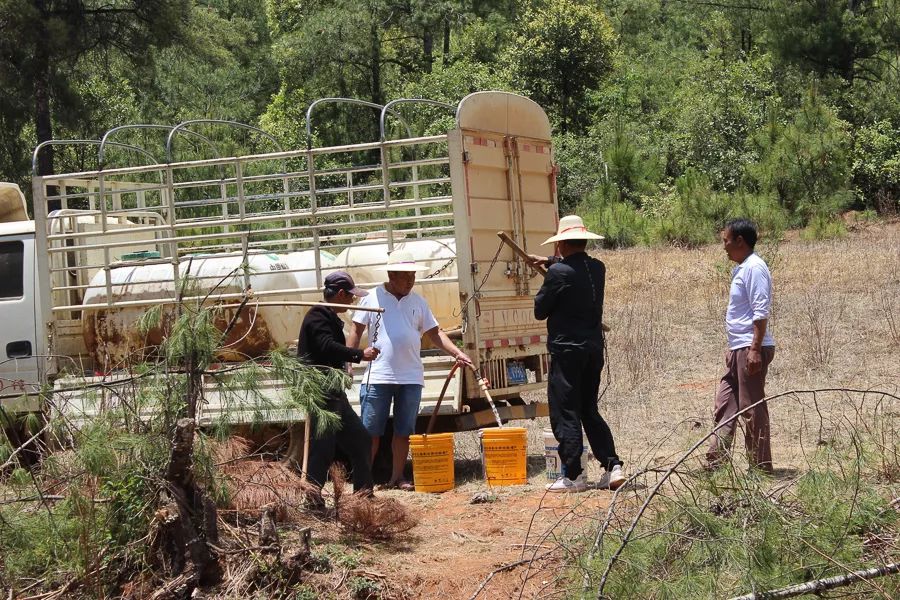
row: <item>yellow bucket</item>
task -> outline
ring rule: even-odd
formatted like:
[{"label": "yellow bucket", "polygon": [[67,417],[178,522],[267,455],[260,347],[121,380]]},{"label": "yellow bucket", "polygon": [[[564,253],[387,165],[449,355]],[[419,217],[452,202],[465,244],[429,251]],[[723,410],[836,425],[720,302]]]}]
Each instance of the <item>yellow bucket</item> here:
[{"label": "yellow bucket", "polygon": [[455,486],[454,463],[454,438],[452,433],[443,433],[439,434],[410,435],[410,448],[412,455],[414,483],[416,492],[443,492],[451,489]]},{"label": "yellow bucket", "polygon": [[527,453],[527,433],[525,428],[513,427],[504,428],[488,428],[480,431],[485,478],[490,486],[522,485],[527,483],[526,457]]}]

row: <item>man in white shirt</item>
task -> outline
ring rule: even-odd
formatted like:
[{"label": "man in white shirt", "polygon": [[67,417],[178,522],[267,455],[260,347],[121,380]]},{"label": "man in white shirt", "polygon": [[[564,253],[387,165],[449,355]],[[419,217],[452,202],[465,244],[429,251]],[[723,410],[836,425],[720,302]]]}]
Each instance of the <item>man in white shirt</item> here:
[{"label": "man in white shirt", "polygon": [[390,253],[387,266],[379,268],[387,271],[388,281],[361,300],[360,307],[379,307],[385,310],[379,317],[372,312],[356,311],[353,316],[353,325],[348,340],[348,346],[356,348],[367,326],[369,343],[380,351],[378,358],[368,364],[360,390],[360,399],[363,424],[372,436],[372,459],[377,451],[389,416],[392,402],[394,407],[394,432],[392,444],[393,461],[391,477],[386,487],[412,490],[413,486],[403,478],[409,446],[409,436],[414,433],[424,382],[424,369],[420,354],[422,335],[426,335],[435,346],[465,365],[471,365],[472,361],[465,353],[458,349],[440,328],[425,299],[413,292],[416,272],[428,269],[416,264],[410,253],[400,250]]},{"label": "man in white shirt", "polygon": [[[732,271],[729,301],[725,318],[725,323],[729,349],[726,353],[726,372],[720,380],[715,400],[714,418],[717,425],[729,420],[738,412],[762,400],[765,396],[764,386],[768,367],[774,356],[774,340],[768,328],[772,299],[772,284],[770,272],[766,264],[754,251],[757,238],[757,228],[750,220],[738,219],[728,223],[721,234],[724,248],[729,259],[738,264]],[[750,465],[767,472],[772,472],[769,417],[766,403],[761,403],[741,416],[746,420],[745,441]],[[738,419],[732,419],[713,436],[707,455],[707,465],[712,468],[720,466],[726,459],[731,447]]]}]

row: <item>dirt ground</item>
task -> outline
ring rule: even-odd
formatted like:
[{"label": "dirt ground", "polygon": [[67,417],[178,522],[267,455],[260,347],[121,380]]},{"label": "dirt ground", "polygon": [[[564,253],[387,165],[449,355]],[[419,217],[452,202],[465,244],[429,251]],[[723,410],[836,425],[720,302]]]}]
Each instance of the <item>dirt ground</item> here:
[{"label": "dirt ground", "polygon": [[[542,429],[548,425],[544,419],[529,423],[529,485],[494,489],[491,503],[470,504],[475,493],[489,491],[481,478],[477,439],[474,433],[456,434],[457,489],[438,495],[394,491],[382,493],[401,500],[419,516],[419,524],[394,544],[373,544],[344,541],[332,527],[314,523],[314,545],[353,553],[353,568],[332,573],[334,597],[467,598],[551,597],[559,588],[560,571],[584,551],[583,540],[605,515],[612,494],[599,490],[572,496],[546,496]],[[720,247],[712,246],[696,250],[644,249],[597,253],[607,263],[606,321],[612,326],[601,409],[614,431],[619,452],[629,469],[666,464],[709,430],[712,398],[723,364],[724,336],[722,325],[730,268]],[[757,249],[770,265],[775,285],[774,313],[771,323],[778,349],[768,377],[767,394],[807,389],[842,388],[899,393],[900,383],[900,223],[869,226],[840,241],[806,242],[792,236],[776,246],[763,243]],[[823,426],[840,418],[866,419],[878,396],[863,393],[823,392],[813,395],[788,396],[770,405],[777,472],[789,474],[803,464]],[[499,567],[517,563],[514,567],[485,581]],[[588,473],[595,478],[601,473],[595,462]],[[360,593],[361,579],[375,584]],[[900,406],[881,408],[900,416]]]},{"label": "dirt ground", "polygon": [[[373,597],[396,598],[471,598],[478,592],[478,598],[515,598],[521,590],[525,598],[540,596],[554,585],[565,556],[565,546],[575,537],[586,533],[598,515],[604,514],[610,495],[607,491],[594,491],[576,496],[544,494],[543,484],[495,488],[486,503],[471,504],[473,496],[488,489],[473,482],[442,494],[421,494],[391,491],[386,493],[403,501],[421,521],[410,533],[391,543],[368,543],[345,540],[334,525],[310,523],[320,533],[314,541],[322,552],[350,552],[355,567],[329,573],[335,597],[349,596],[340,579],[362,578],[377,584],[378,592]],[[495,569],[514,564],[514,569],[496,574],[486,585],[485,580]]]}]

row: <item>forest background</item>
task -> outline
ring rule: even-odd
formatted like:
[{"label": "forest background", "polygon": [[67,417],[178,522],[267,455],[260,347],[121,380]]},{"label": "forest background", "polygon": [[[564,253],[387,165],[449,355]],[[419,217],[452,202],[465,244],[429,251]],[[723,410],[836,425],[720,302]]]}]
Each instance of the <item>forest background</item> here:
[{"label": "forest background", "polygon": [[[456,103],[469,92],[491,89],[515,91],[531,97],[547,110],[554,128],[561,213],[578,212],[606,235],[610,247],[659,242],[691,246],[712,241],[723,220],[739,214],[754,217],[768,234],[802,226],[810,238],[842,236],[846,225],[837,216],[850,208],[866,219],[897,213],[900,200],[900,11],[897,0],[269,0],[118,0],[114,1],[0,0],[0,177],[30,191],[32,148],[45,139],[97,139],[114,126],[131,123],[175,124],[192,119],[226,119],[261,127],[288,149],[306,146],[305,110],[314,99],[331,96],[353,97],[381,104],[400,97],[418,97]],[[377,115],[365,109],[330,106],[317,120],[314,143],[327,145],[378,140]],[[40,153],[35,170],[38,174],[96,169],[96,148],[53,146]],[[206,131],[222,154],[276,150],[265,138],[221,129]],[[407,117],[419,134],[446,131],[452,116],[437,108],[418,109]],[[163,153],[165,132],[143,130],[115,138]],[[122,151],[111,153],[104,166],[124,166],[141,160]],[[175,160],[208,157],[208,150],[184,144]]]}]

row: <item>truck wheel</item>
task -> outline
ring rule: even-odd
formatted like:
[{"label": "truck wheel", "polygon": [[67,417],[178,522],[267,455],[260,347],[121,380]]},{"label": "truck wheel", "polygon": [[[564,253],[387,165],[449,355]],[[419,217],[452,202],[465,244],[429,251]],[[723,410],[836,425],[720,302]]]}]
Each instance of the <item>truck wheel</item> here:
[{"label": "truck wheel", "polygon": [[46,416],[42,413],[28,413],[19,415],[3,427],[3,433],[10,446],[14,451],[18,450],[16,459],[21,467],[34,470],[40,463],[46,447],[44,435],[34,436],[46,425]]}]

